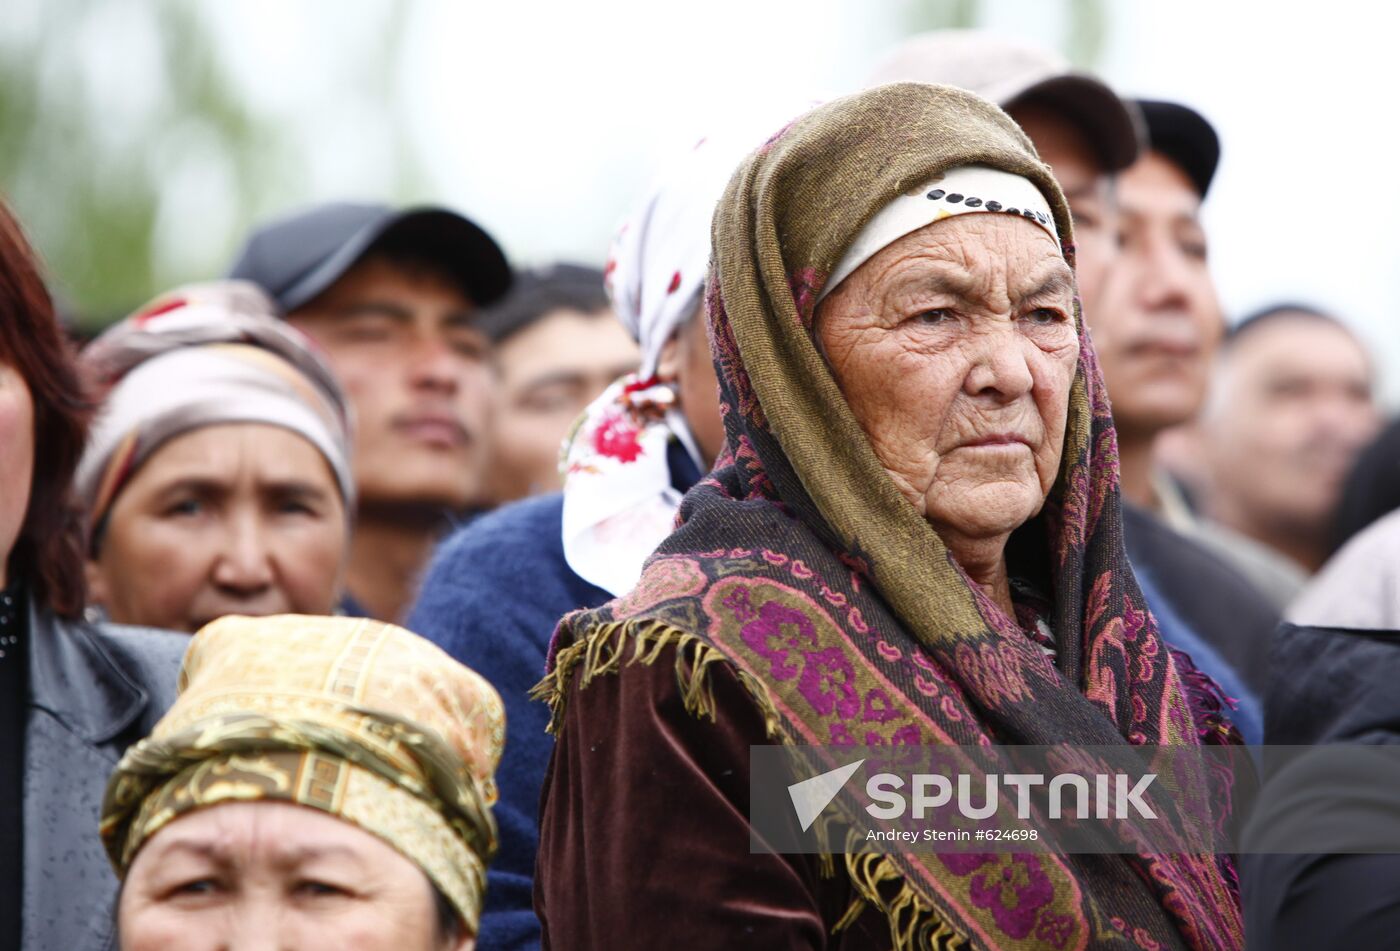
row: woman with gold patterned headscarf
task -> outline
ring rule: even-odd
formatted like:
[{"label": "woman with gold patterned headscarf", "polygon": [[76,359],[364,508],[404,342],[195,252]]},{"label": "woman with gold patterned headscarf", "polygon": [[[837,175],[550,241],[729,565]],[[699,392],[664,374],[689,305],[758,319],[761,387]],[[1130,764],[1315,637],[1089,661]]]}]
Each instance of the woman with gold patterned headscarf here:
[{"label": "woman with gold patterned headscarf", "polygon": [[102,810],[101,834],[112,864],[123,881],[117,919],[123,951],[199,949],[268,943],[280,947],[409,951],[464,951],[474,946],[488,862],[496,846],[494,773],[505,738],[500,698],[485,681],[426,641],[398,627],[368,620],[287,615],[267,618],[227,617],[207,626],[193,639],[181,674],[181,696],[148,738],[129,750],[111,777]]},{"label": "woman with gold patterned headscarf", "polygon": [[1243,944],[1231,865],[1189,839],[1170,855],[1131,844],[1130,854],[870,852],[858,828],[865,811],[840,799],[815,828],[823,855],[768,854],[750,822],[753,745],[967,747],[1034,745],[1197,747],[1237,738],[1207,680],[1162,643],[1124,553],[1113,420],[1076,298],[1072,221],[1060,189],[1022,131],[996,106],[954,88],[907,83],[880,87],[822,105],[794,121],[740,164],[715,212],[707,309],[727,443],[713,473],[684,497],[678,529],[655,551],[630,594],[562,621],[538,696],[552,704],[557,744],[543,791],[536,899],[548,945],[602,949],[624,930],[633,946],[861,949],[1236,949]]}]

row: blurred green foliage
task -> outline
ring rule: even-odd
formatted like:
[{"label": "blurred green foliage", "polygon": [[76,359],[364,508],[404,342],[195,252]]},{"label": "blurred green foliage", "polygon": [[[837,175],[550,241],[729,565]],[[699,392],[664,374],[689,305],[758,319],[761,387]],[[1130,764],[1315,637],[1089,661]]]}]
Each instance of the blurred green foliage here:
[{"label": "blurred green foliage", "polygon": [[[251,111],[224,62],[208,7],[185,0],[92,3],[88,0],[6,0],[8,22],[0,39],[0,186],[46,263],[61,308],[73,323],[87,331],[121,316],[163,288],[220,273],[251,223],[306,198],[306,170],[296,137],[274,119]],[[346,94],[363,97],[393,141],[395,166],[385,187],[390,194],[410,190],[418,175],[408,136],[397,135],[392,83],[402,46],[403,0],[380,6],[385,25],[370,48],[352,52],[353,85]],[[161,253],[162,217],[185,212],[172,204],[172,181],[202,162],[206,187],[223,189],[217,204],[232,214],[196,251],[174,256]]]},{"label": "blurred green foliage", "polygon": [[[411,0],[388,0],[355,8],[351,19],[342,0],[300,0],[290,7],[267,5],[245,17],[269,32],[284,9],[304,13],[315,28],[305,32],[335,52],[314,61],[331,64],[334,102],[300,102],[289,88],[293,110],[273,111],[251,99],[224,57],[241,40],[218,15],[230,9],[191,0],[7,0],[0,24],[0,191],[15,210],[46,262],[59,304],[72,322],[87,332],[121,316],[156,293],[179,283],[216,276],[226,267],[250,225],[290,207],[325,197],[324,162],[342,157],[314,148],[321,120],[337,133],[335,142],[361,142],[377,160],[359,164],[360,156],[344,156],[344,164],[369,177],[368,196],[403,202],[432,192],[415,148],[401,87]],[[1064,33],[1057,44],[1080,68],[1092,68],[1100,57],[1107,28],[1106,0],[1059,0]],[[892,18],[904,35],[939,28],[977,26],[982,0],[905,0]],[[210,221],[188,221],[192,208],[203,208]]]}]

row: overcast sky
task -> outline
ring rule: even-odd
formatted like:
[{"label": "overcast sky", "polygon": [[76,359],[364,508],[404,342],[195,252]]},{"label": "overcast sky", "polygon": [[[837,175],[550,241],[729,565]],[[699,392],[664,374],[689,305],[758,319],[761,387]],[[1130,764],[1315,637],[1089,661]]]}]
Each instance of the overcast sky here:
[{"label": "overcast sky", "polygon": [[[397,106],[426,163],[424,194],[461,208],[495,232],[515,259],[529,263],[561,257],[601,262],[608,236],[660,162],[688,146],[709,127],[853,89],[881,52],[900,37],[914,8],[900,0],[708,0],[704,4],[625,0],[502,3],[421,0],[412,4]],[[1325,3],[1274,0],[1107,0],[1108,31],[1099,70],[1120,92],[1186,101],[1215,121],[1223,141],[1223,161],[1206,208],[1214,269],[1230,317],[1270,301],[1297,297],[1337,311],[1364,335],[1386,370],[1386,393],[1393,404],[1400,395],[1400,343],[1392,284],[1400,247],[1400,186],[1395,173],[1399,134],[1390,97],[1400,89],[1400,61],[1385,5],[1344,0]],[[364,91],[336,85],[344,59],[374,43],[384,24],[372,5],[322,1],[244,0],[211,6],[239,82],[258,108],[304,124],[313,182],[308,200],[382,191],[393,131],[362,121]],[[1048,0],[981,0],[982,25],[1061,47],[1066,25],[1062,4]]]}]

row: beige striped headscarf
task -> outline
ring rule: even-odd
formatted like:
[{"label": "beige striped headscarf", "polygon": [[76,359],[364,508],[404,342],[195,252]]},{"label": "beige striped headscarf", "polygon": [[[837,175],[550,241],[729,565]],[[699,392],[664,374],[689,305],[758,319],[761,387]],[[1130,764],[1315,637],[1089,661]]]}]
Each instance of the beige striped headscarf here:
[{"label": "beige striped headscarf", "polygon": [[350,411],[338,383],[308,337],[275,316],[275,305],[260,289],[244,281],[219,281],[179,288],[159,297],[102,334],[85,349],[80,360],[89,378],[105,396],[75,477],[91,530],[99,526],[118,494],[144,462],[166,442],[191,430],[226,423],[263,423],[287,429],[305,438],[323,454],[336,478],[348,514],[354,510],[354,486],[350,461]]}]

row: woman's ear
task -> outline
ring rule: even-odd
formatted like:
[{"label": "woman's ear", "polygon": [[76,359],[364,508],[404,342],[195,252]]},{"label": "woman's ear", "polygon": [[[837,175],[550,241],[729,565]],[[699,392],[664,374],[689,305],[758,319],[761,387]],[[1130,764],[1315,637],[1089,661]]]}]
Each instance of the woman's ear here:
[{"label": "woman's ear", "polygon": [[657,375],[660,380],[672,383],[680,377],[680,333],[674,333],[666,342],[660,351],[657,369]]}]

